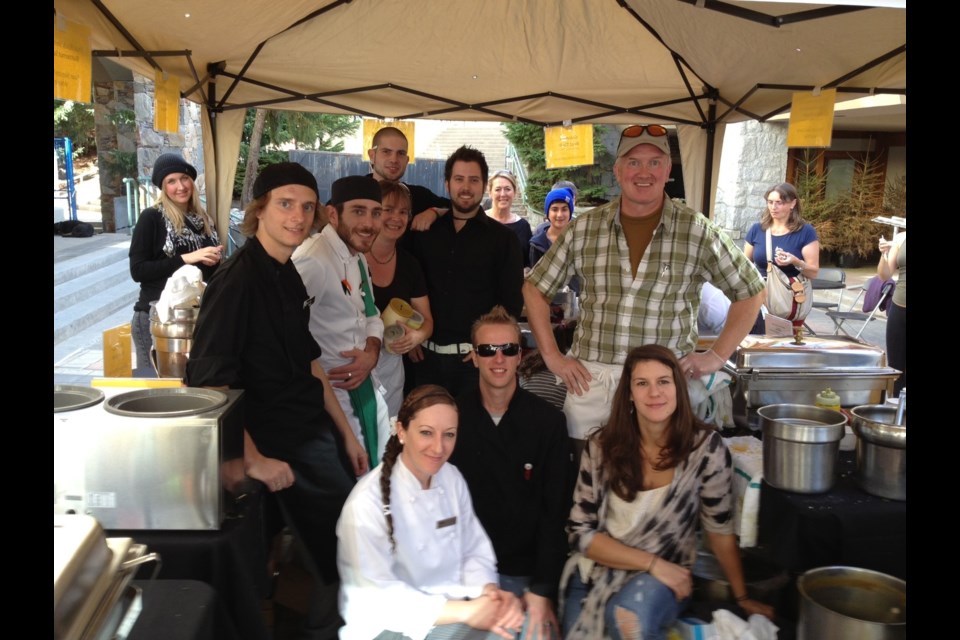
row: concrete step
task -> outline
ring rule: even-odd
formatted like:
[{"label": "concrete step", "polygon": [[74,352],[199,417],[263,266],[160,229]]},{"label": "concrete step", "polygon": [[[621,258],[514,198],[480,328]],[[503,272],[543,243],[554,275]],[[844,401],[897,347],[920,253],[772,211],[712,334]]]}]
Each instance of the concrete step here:
[{"label": "concrete step", "polygon": [[133,305],[139,295],[139,286],[131,281],[115,284],[61,311],[54,313],[54,346],[95,325],[102,320],[123,309],[127,309],[131,318]]},{"label": "concrete step", "polygon": [[62,253],[59,257],[55,255],[54,268],[54,287],[93,272],[99,269],[122,263],[128,268],[129,236],[118,236],[115,242],[108,238],[101,242],[99,246],[86,246],[82,244],[78,244],[71,248],[77,252],[73,255],[69,253]]},{"label": "concrete step", "polygon": [[[76,354],[89,351],[97,355],[96,360],[102,360],[103,339],[102,335],[104,331],[114,328],[120,325],[130,323],[133,315],[133,307],[132,302],[130,305],[114,312],[86,328],[72,335],[54,346],[54,367],[62,366]],[[102,369],[95,371],[91,371],[90,375],[102,376]]]},{"label": "concrete step", "polygon": [[[114,328],[120,325],[130,323],[132,316],[132,306],[120,310],[82,331],[54,346],[54,384],[69,384],[90,385],[94,377],[103,377],[103,331]],[[132,367],[136,367],[132,344],[131,345]]]},{"label": "concrete step", "polygon": [[74,305],[80,303],[105,290],[120,284],[128,284],[128,289],[135,292],[139,290],[139,285],[131,279],[127,260],[121,260],[104,265],[97,269],[62,282],[54,286],[54,314],[61,312]]},{"label": "concrete step", "polygon": [[425,153],[425,157],[434,157],[445,158],[452,154],[456,149],[465,144],[478,149],[484,153],[490,172],[505,168],[505,153],[507,142],[500,127],[478,126],[466,126],[451,127],[438,135]]}]

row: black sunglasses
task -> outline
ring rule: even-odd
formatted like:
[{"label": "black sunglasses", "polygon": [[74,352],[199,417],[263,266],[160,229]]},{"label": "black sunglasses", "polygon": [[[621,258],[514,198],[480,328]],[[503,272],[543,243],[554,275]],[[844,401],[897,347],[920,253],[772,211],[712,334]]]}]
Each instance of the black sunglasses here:
[{"label": "black sunglasses", "polygon": [[495,356],[498,351],[502,351],[503,355],[508,357],[515,356],[519,353],[520,347],[519,343],[507,343],[505,344],[478,344],[476,347],[476,352],[478,356],[486,358]]},{"label": "black sunglasses", "polygon": [[668,132],[666,128],[660,125],[632,125],[623,130],[621,134],[621,140],[624,138],[633,138],[640,137],[646,131],[647,134],[653,137],[660,137],[667,136]]}]

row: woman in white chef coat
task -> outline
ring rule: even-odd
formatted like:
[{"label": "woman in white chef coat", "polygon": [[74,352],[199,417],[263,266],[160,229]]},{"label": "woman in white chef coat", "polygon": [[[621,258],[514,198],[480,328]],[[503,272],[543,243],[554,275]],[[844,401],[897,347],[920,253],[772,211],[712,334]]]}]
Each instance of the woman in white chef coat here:
[{"label": "woman in white chef coat", "polygon": [[387,443],[382,463],[358,482],[344,505],[337,527],[339,572],[341,577],[340,610],[346,624],[340,631],[340,640],[381,640],[407,638],[414,640],[515,638],[524,623],[520,602],[513,594],[499,589],[495,555],[490,541],[475,515],[467,486],[458,469],[446,463],[456,443],[458,416],[455,400],[441,386],[424,385],[408,393],[397,416],[396,431]]}]

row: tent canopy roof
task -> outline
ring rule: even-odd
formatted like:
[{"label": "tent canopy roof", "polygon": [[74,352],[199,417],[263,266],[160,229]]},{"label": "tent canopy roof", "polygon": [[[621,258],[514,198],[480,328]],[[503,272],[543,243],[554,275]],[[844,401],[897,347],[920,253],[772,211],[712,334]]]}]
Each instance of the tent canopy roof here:
[{"label": "tent canopy roof", "polygon": [[433,0],[241,0],[189,2],[182,0],[55,0],[56,15],[89,26],[95,56],[140,51],[141,55],[119,57],[118,62],[148,76],[156,69],[178,76],[184,96],[221,112],[261,105],[286,110],[350,113],[383,118],[425,117],[467,120],[518,120],[538,123],[655,121],[696,124],[766,118],[788,109],[791,91],[839,85],[841,101],[873,93],[906,94],[906,17],[902,9],[764,2],[724,2],[705,0],[700,8],[691,0],[508,0],[437,2]]}]

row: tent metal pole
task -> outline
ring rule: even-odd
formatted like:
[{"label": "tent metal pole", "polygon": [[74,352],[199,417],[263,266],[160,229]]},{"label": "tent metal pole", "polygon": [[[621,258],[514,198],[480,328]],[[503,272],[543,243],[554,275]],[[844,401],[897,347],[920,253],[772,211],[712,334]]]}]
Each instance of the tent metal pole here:
[{"label": "tent metal pole", "polygon": [[708,106],[708,118],[705,124],[706,135],[707,133],[704,173],[704,184],[703,189],[701,211],[708,219],[712,219],[711,203],[712,181],[712,169],[715,143],[716,123],[716,110],[717,102],[714,95],[709,99]]}]

